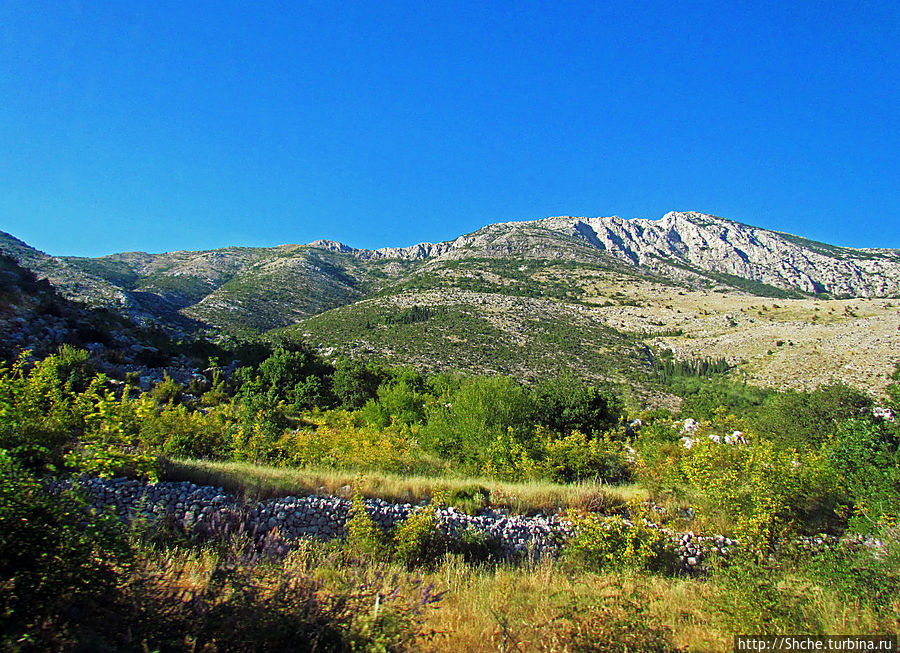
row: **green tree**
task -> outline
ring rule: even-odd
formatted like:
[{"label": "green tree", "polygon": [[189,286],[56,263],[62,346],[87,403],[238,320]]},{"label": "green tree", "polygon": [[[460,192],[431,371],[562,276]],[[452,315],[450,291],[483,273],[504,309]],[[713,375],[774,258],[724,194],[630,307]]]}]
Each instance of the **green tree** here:
[{"label": "green tree", "polygon": [[332,388],[335,395],[345,408],[354,409],[362,408],[369,400],[376,397],[380,381],[378,373],[361,361],[350,359],[342,359],[336,364],[332,380]]},{"label": "green tree", "polygon": [[441,397],[428,408],[428,422],[423,434],[424,444],[436,453],[453,459],[477,463],[483,459],[491,443],[505,435],[511,426],[520,439],[533,431],[533,407],[529,392],[513,378],[502,376],[488,377],[469,377],[462,381],[458,388]]},{"label": "green tree", "polygon": [[534,406],[534,415],[536,422],[564,435],[576,431],[587,434],[608,430],[616,426],[622,415],[622,405],[620,401],[579,379],[570,373],[565,373],[543,380],[535,386],[532,392],[532,399]]}]

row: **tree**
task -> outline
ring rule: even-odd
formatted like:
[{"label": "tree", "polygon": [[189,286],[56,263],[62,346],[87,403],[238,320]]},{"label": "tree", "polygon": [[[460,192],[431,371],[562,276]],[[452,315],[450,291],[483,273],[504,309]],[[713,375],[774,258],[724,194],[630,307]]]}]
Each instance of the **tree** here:
[{"label": "tree", "polygon": [[337,362],[332,379],[332,388],[335,395],[345,408],[354,409],[362,408],[369,400],[375,398],[380,384],[379,375],[362,361],[347,359],[343,359]]},{"label": "tree", "polygon": [[524,387],[511,377],[496,376],[492,377],[471,377],[462,381],[458,388],[443,396],[428,409],[428,423],[424,433],[423,442],[436,453],[463,461],[479,461],[492,442],[512,428],[521,439],[531,432],[533,408],[530,395]]},{"label": "tree", "polygon": [[543,380],[532,391],[535,419],[537,423],[564,435],[576,431],[588,434],[611,429],[616,426],[622,415],[622,404],[616,399],[587,384],[570,373],[563,373],[558,376]]}]

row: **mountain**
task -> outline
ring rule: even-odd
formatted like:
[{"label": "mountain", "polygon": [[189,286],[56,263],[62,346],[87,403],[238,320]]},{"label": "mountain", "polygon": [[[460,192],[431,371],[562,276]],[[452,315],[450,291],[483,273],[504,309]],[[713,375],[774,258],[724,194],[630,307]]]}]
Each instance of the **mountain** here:
[{"label": "mountain", "polygon": [[159,325],[179,337],[190,333],[300,335],[327,352],[367,356],[429,368],[503,372],[529,379],[565,366],[592,377],[642,382],[652,370],[654,355],[665,348],[684,358],[728,358],[751,381],[772,385],[815,384],[837,379],[860,385],[883,387],[884,369],[900,350],[896,309],[888,299],[900,296],[900,250],[840,248],[695,212],[672,212],[658,220],[564,217],[493,224],[446,242],[373,250],[357,249],[329,240],[267,248],[232,247],[211,251],[152,254],[133,252],[94,258],[52,257],[8,235],[0,235],[0,251],[49,282],[67,298],[117,311],[145,325]]}]

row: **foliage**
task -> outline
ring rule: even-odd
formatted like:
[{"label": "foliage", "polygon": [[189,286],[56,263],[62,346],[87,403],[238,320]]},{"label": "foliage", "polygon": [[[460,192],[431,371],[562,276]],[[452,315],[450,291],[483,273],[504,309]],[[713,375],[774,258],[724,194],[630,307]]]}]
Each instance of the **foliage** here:
[{"label": "foliage", "polygon": [[719,444],[702,436],[681,460],[681,470],[693,491],[703,502],[698,511],[708,516],[718,515],[721,523],[730,523],[736,535],[762,550],[770,550],[779,539],[795,530],[798,513],[797,501],[801,494],[801,467],[815,464],[812,459],[803,457],[795,451],[780,448],[765,440],[754,440],[751,446],[734,446]]},{"label": "foliage", "polygon": [[125,476],[142,478],[154,482],[158,480],[158,458],[152,454],[138,451],[134,452],[127,451],[115,445],[85,444],[66,454],[64,463],[67,467],[84,474],[93,475],[103,478],[111,478],[119,476]]},{"label": "foliage", "polygon": [[381,384],[377,391],[377,399],[370,399],[361,410],[366,421],[375,426],[386,427],[395,422],[404,425],[422,424],[426,420],[425,407],[428,397],[423,391],[423,383],[414,376],[410,378],[401,377]]},{"label": "foliage", "polygon": [[887,386],[886,390],[889,400],[890,405],[894,412],[900,414],[900,360],[895,364],[895,369],[891,376],[892,383]]},{"label": "foliage", "polygon": [[353,554],[362,558],[372,560],[385,558],[388,553],[385,535],[367,512],[364,498],[358,489],[354,489],[349,517],[345,527],[347,547]]},{"label": "foliage", "polygon": [[140,440],[148,447],[170,457],[187,457],[217,459],[228,459],[233,455],[234,435],[236,430],[234,409],[227,405],[205,411],[191,410],[184,405],[167,407],[142,420],[140,431]]},{"label": "foliage", "polygon": [[409,568],[434,565],[448,546],[437,526],[437,509],[444,503],[442,498],[438,493],[427,506],[419,507],[416,511],[395,527],[391,534],[391,540],[394,558]]},{"label": "foliage", "polygon": [[713,419],[718,409],[724,407],[731,413],[745,415],[752,414],[772,392],[743,384],[722,377],[709,379],[690,376],[674,376],[667,380],[668,386],[677,394],[684,397],[680,412],[683,416],[698,419]]},{"label": "foliage", "polygon": [[71,491],[52,496],[39,482],[16,463],[6,451],[0,450],[0,591],[0,647],[13,650],[26,647],[36,649],[56,647],[60,640],[78,636],[84,632],[79,615],[88,610],[97,610],[117,594],[117,576],[130,560],[129,551],[124,537],[115,518],[96,514],[86,520],[86,506]]},{"label": "foliage", "polygon": [[540,472],[539,464],[534,458],[528,447],[532,442],[530,437],[524,437],[509,426],[505,433],[499,433],[488,445],[482,456],[484,460],[482,467],[483,472],[491,477],[509,481],[521,481],[536,478]]},{"label": "foliage", "polygon": [[858,416],[872,406],[872,399],[863,393],[842,384],[836,384],[819,388],[812,392],[788,391],[771,395],[764,403],[752,421],[754,429],[772,439],[794,446],[817,447],[826,441],[829,435],[833,435],[842,421]]},{"label": "foliage", "polygon": [[605,434],[590,438],[580,431],[576,430],[564,437],[556,437],[545,436],[543,465],[553,482],[566,483],[594,479],[609,483],[627,482],[631,477],[631,464],[624,444]]},{"label": "foliage", "polygon": [[367,401],[376,397],[380,381],[378,374],[364,363],[358,360],[342,359],[335,366],[332,383],[334,394],[345,408],[357,409],[363,407]]},{"label": "foliage", "polygon": [[854,517],[851,521],[852,529],[867,533],[886,524],[900,523],[900,430],[895,426],[862,419],[851,419],[841,424],[835,437],[828,443],[825,454],[828,462],[839,478],[853,505]]},{"label": "foliage", "polygon": [[0,448],[9,449],[15,456],[20,452],[38,466],[59,463],[64,447],[72,432],[78,429],[82,422],[72,390],[72,376],[64,371],[71,367],[67,362],[76,359],[67,349],[61,355],[53,354],[29,367],[29,352],[23,352],[9,368],[0,366]]},{"label": "foliage", "polygon": [[172,380],[168,375],[164,373],[164,377],[162,381],[158,382],[149,394],[160,404],[176,404],[181,401],[184,391],[184,386]]},{"label": "foliage", "polygon": [[888,527],[882,527],[872,533],[886,545],[882,549],[856,544],[831,548],[821,554],[801,562],[803,571],[817,582],[837,592],[843,601],[867,606],[876,611],[900,616],[900,543]]},{"label": "foliage", "polygon": [[534,418],[537,423],[562,434],[578,431],[588,434],[613,428],[618,424],[623,412],[623,407],[613,396],[585,383],[570,373],[564,373],[554,377],[546,378],[534,386],[532,393],[532,400],[534,407]]},{"label": "foliage", "polygon": [[532,406],[530,396],[523,386],[510,377],[472,377],[462,380],[457,389],[450,391],[428,407],[428,422],[422,433],[422,441],[429,450],[441,456],[462,462],[476,463],[482,460],[482,455],[498,437],[503,437],[509,428],[521,436],[531,431]]},{"label": "foliage", "polygon": [[570,514],[569,518],[575,529],[575,535],[566,544],[564,554],[569,562],[592,569],[611,568],[646,569],[657,563],[661,558],[664,536],[657,529],[646,526],[638,518],[631,522],[619,515],[603,516],[596,513],[589,513],[584,515]]}]

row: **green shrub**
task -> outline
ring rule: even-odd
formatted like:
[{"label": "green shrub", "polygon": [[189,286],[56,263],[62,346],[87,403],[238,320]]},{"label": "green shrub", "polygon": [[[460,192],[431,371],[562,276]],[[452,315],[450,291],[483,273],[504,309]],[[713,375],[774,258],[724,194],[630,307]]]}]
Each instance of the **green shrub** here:
[{"label": "green shrub", "polygon": [[419,508],[405,520],[394,528],[391,534],[391,539],[393,546],[393,554],[396,560],[410,568],[436,563],[441,555],[446,549],[446,542],[437,527],[437,516],[436,511],[441,503],[441,499],[437,497],[432,499],[429,505]]},{"label": "green shrub", "polygon": [[422,432],[422,442],[427,449],[439,455],[461,462],[468,462],[474,466],[484,461],[484,453],[498,437],[504,437],[511,426],[520,443],[533,431],[531,398],[525,388],[513,378],[501,376],[464,378],[456,388],[447,383],[445,394],[427,408],[428,421]]},{"label": "green shrub", "polygon": [[816,458],[812,455],[803,456],[794,450],[781,448],[766,440],[754,439],[750,445],[736,446],[715,443],[702,436],[680,460],[682,474],[700,502],[697,513],[704,517],[712,517],[716,526],[730,525],[735,535],[764,550],[771,549],[778,540],[796,530],[800,508],[798,502],[802,496],[803,468],[816,465]]},{"label": "green shrub", "polygon": [[[26,351],[9,368],[0,366],[0,447],[12,451],[29,451],[28,457],[38,466],[60,462],[64,446],[76,431],[83,426],[84,413],[90,410],[90,400],[78,401],[71,388],[71,377],[61,371],[68,366],[58,355],[52,355],[35,363],[30,369],[28,364],[30,352]],[[44,453],[35,457],[36,452]]]},{"label": "green shrub", "polygon": [[614,428],[622,417],[623,409],[620,401],[592,386],[588,385],[570,373],[542,380],[532,389],[532,400],[534,408],[534,421],[563,435],[576,431],[589,434]]},{"label": "green shrub", "polygon": [[885,614],[892,614],[900,620],[900,543],[886,526],[873,533],[884,541],[884,548],[874,548],[850,544],[829,549],[819,555],[813,556],[803,561],[802,571],[814,582],[824,586],[840,594],[845,602],[868,606],[875,611]]},{"label": "green shrub", "polygon": [[524,437],[509,426],[505,433],[499,433],[488,445],[486,451],[482,452],[481,456],[484,460],[482,471],[490,477],[513,482],[518,482],[536,478],[540,475],[540,467],[529,448],[533,439],[527,435]]},{"label": "green shrub", "polygon": [[834,434],[844,420],[856,417],[872,406],[872,400],[868,395],[842,384],[821,387],[812,392],[788,391],[771,395],[760,408],[751,422],[754,429],[771,440],[781,442],[788,446],[807,447],[815,448],[826,442],[829,436]]},{"label": "green shrub", "polygon": [[358,360],[342,359],[336,364],[332,379],[332,386],[334,394],[345,408],[356,409],[363,407],[368,400],[376,398],[380,380],[378,374],[364,363]]},{"label": "green shrub", "polygon": [[164,378],[153,387],[150,394],[157,402],[163,405],[168,404],[176,404],[180,402],[184,393],[184,386],[174,381],[165,373]]},{"label": "green shrub", "polygon": [[125,450],[120,446],[115,444],[87,443],[77,447],[65,455],[65,466],[79,473],[98,476],[102,478],[112,478],[122,476],[143,478],[156,483],[158,479],[159,462],[157,456],[146,452]]},{"label": "green shrub", "polygon": [[623,443],[612,439],[608,434],[590,437],[577,430],[564,437],[547,437],[544,446],[545,457],[543,464],[551,480],[561,483],[567,483],[593,479],[609,483],[627,482],[631,477],[631,465]]},{"label": "green shrub", "polygon": [[383,384],[377,389],[377,399],[370,399],[362,409],[364,419],[369,423],[375,426],[386,427],[394,422],[405,425],[422,424],[425,420],[425,409],[426,395],[418,390],[404,378],[397,381]]},{"label": "green shrub", "polygon": [[646,569],[656,564],[661,560],[664,537],[659,530],[645,526],[639,518],[629,523],[622,515],[604,516],[593,513],[583,515],[571,514],[569,518],[577,532],[567,543],[564,549],[564,555],[568,562],[592,569],[616,568]]},{"label": "green shrub", "polygon": [[346,533],[346,544],[350,552],[361,558],[368,559],[386,559],[389,550],[386,545],[386,536],[367,512],[364,499],[359,490],[355,489],[353,494],[349,517],[345,527]]},{"label": "green shrub", "polygon": [[853,506],[854,515],[850,525],[854,530],[865,532],[876,530],[883,525],[900,522],[900,434],[895,426],[862,419],[850,419],[841,424],[835,437],[826,446],[826,460],[837,475]]},{"label": "green shrub", "polygon": [[119,574],[129,563],[130,552],[119,524],[114,518],[98,515],[86,519],[86,506],[70,491],[53,496],[35,479],[14,462],[7,452],[0,450],[0,593],[0,648],[15,650],[21,647],[36,650],[51,650],[72,639],[78,639],[92,628],[103,628],[97,617],[116,594]]}]

